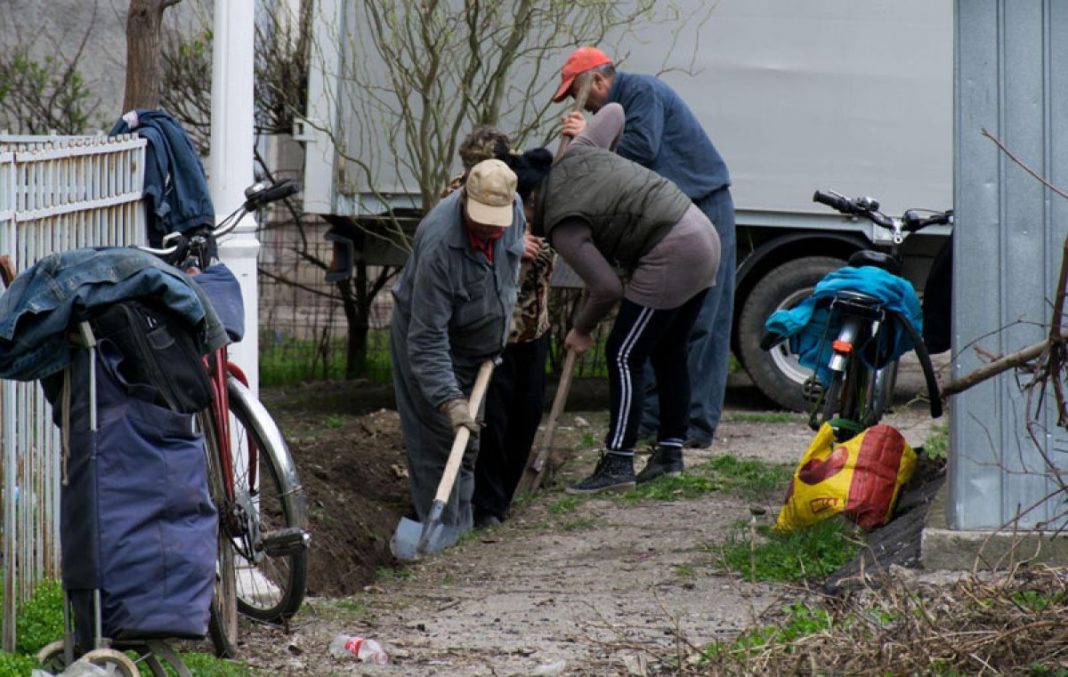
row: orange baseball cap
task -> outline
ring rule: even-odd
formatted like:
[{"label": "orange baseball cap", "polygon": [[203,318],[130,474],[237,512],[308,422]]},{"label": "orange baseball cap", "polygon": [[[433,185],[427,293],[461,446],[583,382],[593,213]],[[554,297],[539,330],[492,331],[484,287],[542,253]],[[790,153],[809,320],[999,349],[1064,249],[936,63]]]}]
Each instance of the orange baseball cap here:
[{"label": "orange baseball cap", "polygon": [[552,98],[552,102],[560,102],[566,97],[576,77],[583,72],[600,66],[612,63],[611,59],[602,51],[594,47],[580,47],[570,54],[561,70],[561,84]]}]

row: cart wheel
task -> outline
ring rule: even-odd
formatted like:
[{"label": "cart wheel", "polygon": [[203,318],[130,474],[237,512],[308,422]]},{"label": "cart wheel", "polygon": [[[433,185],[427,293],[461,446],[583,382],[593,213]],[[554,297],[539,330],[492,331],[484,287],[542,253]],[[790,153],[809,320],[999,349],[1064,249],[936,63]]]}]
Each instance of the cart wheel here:
[{"label": "cart wheel", "polygon": [[85,654],[79,659],[94,665],[103,668],[107,675],[114,677],[140,677],[140,672],[132,660],[123,653],[112,649],[96,649]]},{"label": "cart wheel", "polygon": [[58,674],[64,671],[67,666],[64,653],[65,646],[63,640],[57,640],[46,645],[40,649],[36,656],[37,661],[42,669],[53,674]]}]

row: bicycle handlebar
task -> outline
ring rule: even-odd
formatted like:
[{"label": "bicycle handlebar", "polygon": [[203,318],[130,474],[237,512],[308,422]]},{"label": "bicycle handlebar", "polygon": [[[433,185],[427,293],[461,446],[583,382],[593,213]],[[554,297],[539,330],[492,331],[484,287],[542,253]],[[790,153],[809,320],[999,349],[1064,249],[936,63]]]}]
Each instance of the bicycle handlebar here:
[{"label": "bicycle handlebar", "polygon": [[[248,187],[245,191],[245,201],[214,228],[210,232],[209,238],[215,239],[227,234],[235,228],[244,215],[270,203],[287,197],[294,194],[300,190],[300,186],[290,179],[285,179],[276,183],[259,182]],[[176,231],[165,235],[162,239],[162,243],[175,242],[175,244],[159,248],[137,245],[138,249],[161,257],[165,257],[175,254],[190,237],[185,233],[180,231]]]},{"label": "bicycle handlebar", "polygon": [[912,233],[932,225],[952,224],[953,218],[953,210],[933,213],[930,217],[924,217],[916,210],[907,210],[899,221],[880,212],[878,201],[868,197],[849,198],[833,191],[825,191],[816,190],[813,195],[813,201],[826,205],[842,213],[847,215],[867,218],[879,226],[893,230],[896,235],[899,230]]}]

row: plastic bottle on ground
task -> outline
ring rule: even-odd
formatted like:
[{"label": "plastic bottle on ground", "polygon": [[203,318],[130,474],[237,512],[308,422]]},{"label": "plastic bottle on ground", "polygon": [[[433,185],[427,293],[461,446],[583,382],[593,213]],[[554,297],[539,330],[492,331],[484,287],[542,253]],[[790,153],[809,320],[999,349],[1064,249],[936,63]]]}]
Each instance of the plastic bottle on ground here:
[{"label": "plastic bottle on ground", "polygon": [[379,643],[372,639],[344,634],[339,634],[330,642],[329,653],[336,658],[341,658],[349,656],[356,656],[361,662],[383,665],[388,664],[388,656]]}]

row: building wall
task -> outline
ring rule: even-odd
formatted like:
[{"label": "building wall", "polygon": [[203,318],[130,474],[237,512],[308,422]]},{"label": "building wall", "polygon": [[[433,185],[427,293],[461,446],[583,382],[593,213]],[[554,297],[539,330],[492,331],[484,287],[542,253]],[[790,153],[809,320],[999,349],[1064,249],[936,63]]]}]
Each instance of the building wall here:
[{"label": "building wall", "polygon": [[[1068,0],[956,0],[955,244],[953,376],[965,375],[987,361],[973,346],[995,355],[1008,354],[1042,340],[1047,333],[1068,223],[1068,203],[1025,172],[982,133],[985,128],[1031,168],[1057,186],[1068,187],[1068,45]],[[997,529],[1020,515],[1020,526],[1063,526],[1064,493],[1042,500],[1057,488],[1049,469],[1068,467],[1068,434],[1055,424],[1053,392],[1046,390],[1042,411],[1035,418],[1040,392],[1022,393],[1019,384],[1029,377],[1007,373],[952,398],[951,408],[948,522],[956,529]]]}]

